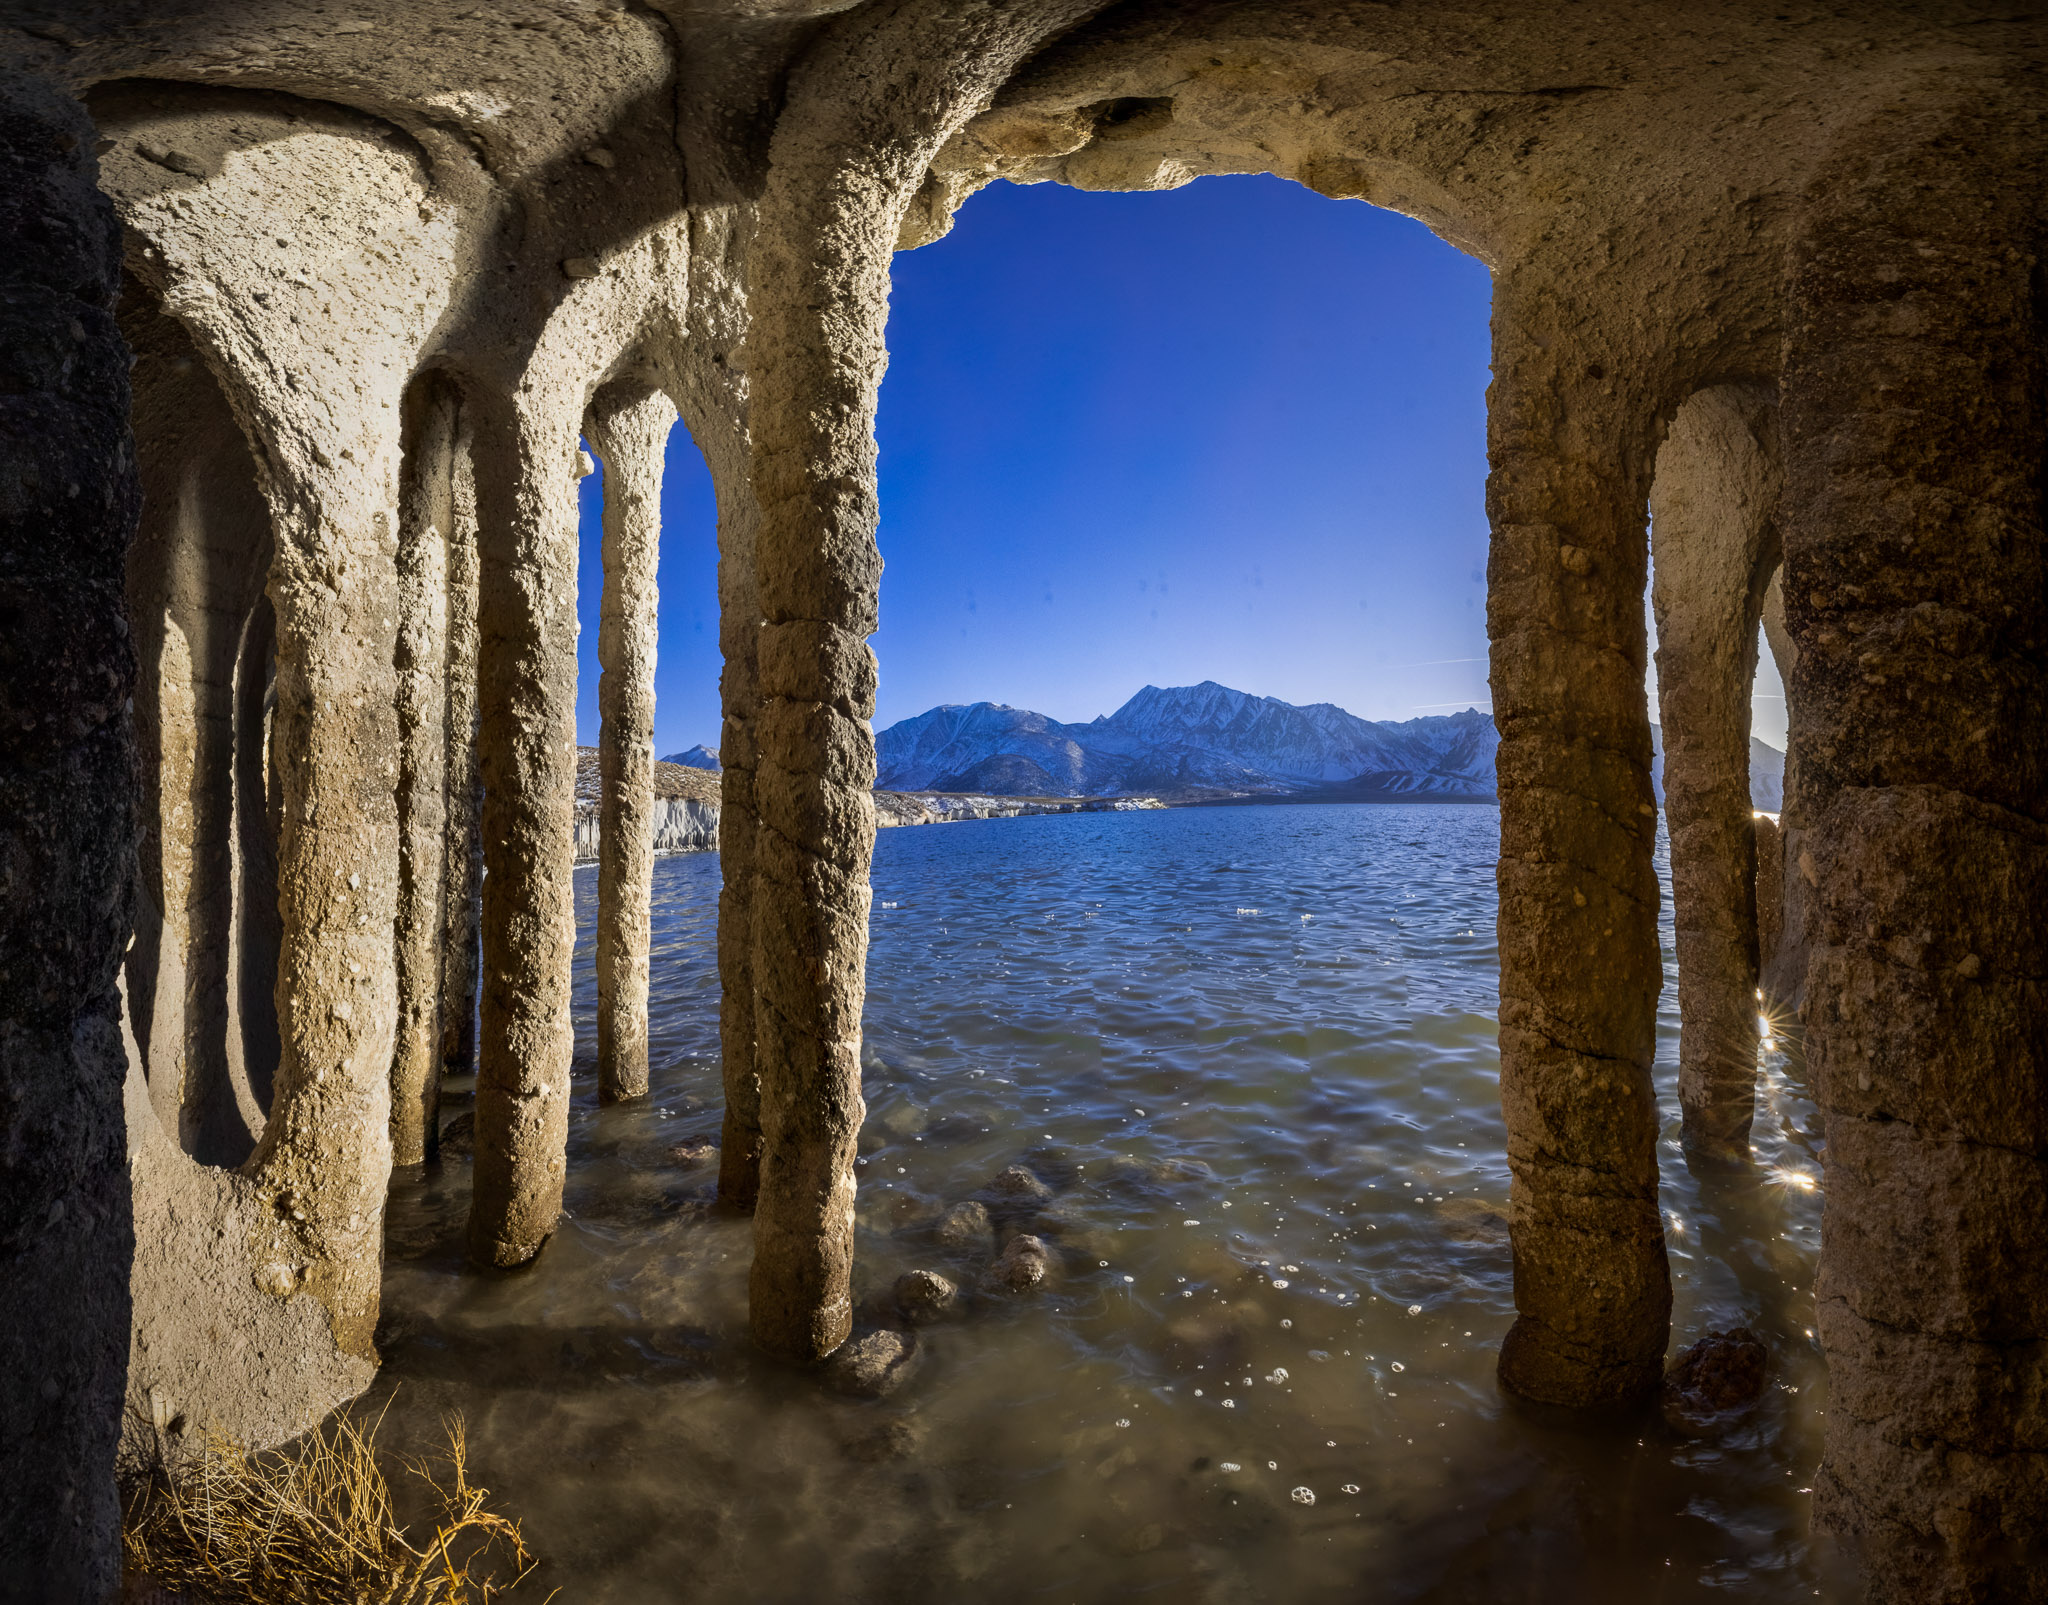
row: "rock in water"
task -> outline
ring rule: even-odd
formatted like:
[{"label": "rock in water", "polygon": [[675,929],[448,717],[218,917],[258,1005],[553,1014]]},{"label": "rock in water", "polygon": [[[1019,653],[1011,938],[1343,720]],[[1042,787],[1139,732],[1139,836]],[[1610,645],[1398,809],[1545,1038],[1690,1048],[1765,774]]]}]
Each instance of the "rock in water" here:
[{"label": "rock in water", "polygon": [[1039,1290],[1050,1278],[1052,1267],[1051,1257],[1045,1242],[1036,1236],[1025,1234],[1013,1238],[991,1268],[988,1280],[997,1289],[1014,1294],[1027,1294]]},{"label": "rock in water", "polygon": [[1659,1398],[1666,1421],[1677,1431],[1700,1437],[1722,1429],[1753,1409],[1762,1397],[1768,1365],[1768,1349],[1747,1327],[1710,1334],[1685,1350],[1671,1363]]},{"label": "rock in water", "polygon": [[992,1245],[994,1234],[993,1222],[987,1207],[979,1202],[963,1202],[950,1209],[938,1224],[937,1237],[942,1245],[957,1250],[973,1250]]},{"label": "rock in water", "polygon": [[930,1270],[915,1270],[899,1278],[894,1289],[896,1304],[906,1319],[915,1325],[925,1325],[944,1319],[958,1307],[958,1290],[955,1284],[944,1276]]},{"label": "rock in water", "polygon": [[1053,1196],[1052,1189],[1034,1173],[1023,1165],[1012,1165],[997,1175],[988,1186],[988,1193],[1005,1207],[1035,1209],[1049,1203]]},{"label": "rock in water", "polygon": [[451,1120],[443,1128],[440,1136],[439,1153],[445,1157],[469,1157],[473,1155],[475,1118],[474,1111],[465,1111]]},{"label": "rock in water", "polygon": [[918,1352],[915,1337],[903,1332],[883,1328],[857,1334],[848,1340],[827,1361],[823,1372],[827,1385],[841,1393],[860,1398],[881,1398],[896,1391],[914,1369]]}]

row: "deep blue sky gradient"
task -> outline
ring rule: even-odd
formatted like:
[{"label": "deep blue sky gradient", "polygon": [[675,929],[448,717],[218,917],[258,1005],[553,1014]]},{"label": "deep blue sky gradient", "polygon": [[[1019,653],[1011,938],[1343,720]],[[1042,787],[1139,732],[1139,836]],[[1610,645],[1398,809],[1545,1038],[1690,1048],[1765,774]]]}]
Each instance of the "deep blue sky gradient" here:
[{"label": "deep blue sky gradient", "polygon": [[[880,421],[883,579],[878,728],[941,702],[1002,701],[1073,721],[1112,711],[1142,685],[1215,681],[1296,702],[1334,701],[1365,717],[1398,719],[1486,704],[1483,481],[1490,286],[1487,271],[1410,220],[1268,178],[1225,178],[1151,195],[996,185],[969,200],[946,240],[897,257]],[[717,741],[714,509],[706,471],[686,432],[676,432],[665,485],[657,752]],[[596,737],[597,503],[598,480],[585,482],[579,739]]]}]

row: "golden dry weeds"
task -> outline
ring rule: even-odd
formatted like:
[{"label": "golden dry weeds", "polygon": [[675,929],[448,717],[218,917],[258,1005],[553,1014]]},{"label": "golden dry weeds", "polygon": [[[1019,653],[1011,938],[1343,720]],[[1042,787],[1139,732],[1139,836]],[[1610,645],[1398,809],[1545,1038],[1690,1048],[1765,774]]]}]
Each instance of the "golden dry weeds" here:
[{"label": "golden dry weeds", "polygon": [[365,1426],[340,1415],[291,1446],[255,1453],[210,1433],[197,1453],[174,1460],[160,1449],[130,1476],[124,1512],[124,1559],[130,1576],[146,1576],[168,1592],[210,1605],[489,1605],[523,1581],[536,1566],[516,1521],[488,1508],[489,1492],[469,1482],[462,1418],[445,1417],[448,1450],[435,1458],[400,1457],[408,1472],[425,1482],[434,1511],[432,1536],[416,1547],[400,1524],[374,1445],[381,1418]]}]

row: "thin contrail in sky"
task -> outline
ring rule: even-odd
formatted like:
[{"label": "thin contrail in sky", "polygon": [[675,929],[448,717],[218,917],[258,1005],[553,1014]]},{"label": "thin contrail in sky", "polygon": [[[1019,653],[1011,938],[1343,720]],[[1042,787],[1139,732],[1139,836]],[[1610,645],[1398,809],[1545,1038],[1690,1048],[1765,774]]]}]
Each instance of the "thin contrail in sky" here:
[{"label": "thin contrail in sky", "polygon": [[1459,707],[1476,707],[1483,701],[1490,705],[1490,699],[1478,699],[1468,698],[1454,701],[1429,704],[1411,705],[1411,712],[1420,709],[1448,706]]},{"label": "thin contrail in sky", "polygon": [[1472,658],[1445,660],[1433,660],[1426,662],[1389,666],[1394,669],[1403,669],[1415,667],[1436,666],[1485,662],[1485,658],[1472,657]]}]

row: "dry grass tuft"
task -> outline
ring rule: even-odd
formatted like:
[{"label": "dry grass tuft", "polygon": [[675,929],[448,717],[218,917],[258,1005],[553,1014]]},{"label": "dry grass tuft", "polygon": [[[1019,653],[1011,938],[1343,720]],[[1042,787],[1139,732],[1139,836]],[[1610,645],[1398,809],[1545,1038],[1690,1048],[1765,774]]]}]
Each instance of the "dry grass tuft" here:
[{"label": "dry grass tuft", "polygon": [[432,1538],[416,1548],[396,1519],[390,1487],[378,1463],[374,1442],[382,1418],[363,1427],[343,1416],[287,1448],[253,1453],[212,1434],[196,1454],[175,1461],[160,1451],[129,1478],[123,1532],[126,1567],[170,1592],[210,1605],[489,1605],[523,1580],[537,1563],[526,1548],[517,1522],[488,1509],[488,1491],[469,1484],[462,1418],[446,1417],[449,1449],[434,1461],[405,1456],[406,1469],[425,1483],[434,1507]]}]

